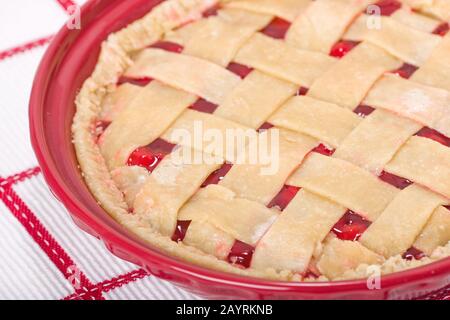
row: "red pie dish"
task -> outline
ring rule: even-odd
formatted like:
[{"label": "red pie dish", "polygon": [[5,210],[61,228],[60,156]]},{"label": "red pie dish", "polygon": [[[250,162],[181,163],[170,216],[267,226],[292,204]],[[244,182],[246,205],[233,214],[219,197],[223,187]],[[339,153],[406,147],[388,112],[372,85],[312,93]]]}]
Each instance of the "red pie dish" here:
[{"label": "red pie dish", "polygon": [[[398,299],[417,298],[447,285],[450,274],[450,91],[449,29],[450,7],[447,2],[344,0],[128,0],[90,0],[81,10],[81,29],[62,28],[50,45],[36,75],[30,102],[30,126],[32,143],[46,181],[80,228],[102,240],[113,254],[143,267],[151,274],[209,298],[274,299]],[[197,125],[220,134],[231,131],[250,133],[241,150],[233,143],[231,152],[184,138],[186,134],[195,136]],[[275,171],[265,175],[262,162],[250,163],[250,156],[244,156],[266,137],[278,151],[268,164],[277,164]],[[178,156],[184,153],[202,158],[201,163],[177,162]]]}]

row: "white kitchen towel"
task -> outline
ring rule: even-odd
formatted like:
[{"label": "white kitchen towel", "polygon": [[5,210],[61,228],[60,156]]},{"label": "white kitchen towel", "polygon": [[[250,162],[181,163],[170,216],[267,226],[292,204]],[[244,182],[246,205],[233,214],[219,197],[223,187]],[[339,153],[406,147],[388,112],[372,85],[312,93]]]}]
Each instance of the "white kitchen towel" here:
[{"label": "white kitchen towel", "polygon": [[[116,257],[109,252],[100,241],[80,230],[73,222],[64,208],[51,194],[41,174],[29,140],[28,125],[28,101],[35,72],[51,38],[66,22],[68,18],[67,9],[72,5],[81,5],[86,1],[58,0],[2,0],[0,6],[0,189],[0,299],[197,299],[199,298],[166,282],[149,275],[139,268]],[[76,279],[81,279],[79,286]]]},{"label": "white kitchen towel", "polygon": [[[35,72],[51,38],[68,20],[68,11],[71,6],[84,4],[84,0],[2,0],[0,6],[0,188],[0,299],[195,299],[199,298],[166,282],[149,275],[138,267],[113,256],[99,241],[77,228],[62,205],[54,198],[43,180],[30,144],[28,130],[28,101]],[[423,298],[432,299],[450,299],[450,287]]]}]

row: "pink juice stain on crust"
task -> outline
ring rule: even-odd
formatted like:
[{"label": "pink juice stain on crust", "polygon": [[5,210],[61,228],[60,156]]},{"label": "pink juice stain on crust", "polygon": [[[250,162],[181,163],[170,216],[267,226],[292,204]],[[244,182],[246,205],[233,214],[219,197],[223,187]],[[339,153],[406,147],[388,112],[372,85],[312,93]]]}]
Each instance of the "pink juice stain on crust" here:
[{"label": "pink juice stain on crust", "polygon": [[104,133],[111,123],[111,121],[99,120],[95,122],[93,129],[93,133],[98,144],[101,144],[101,140]]}]

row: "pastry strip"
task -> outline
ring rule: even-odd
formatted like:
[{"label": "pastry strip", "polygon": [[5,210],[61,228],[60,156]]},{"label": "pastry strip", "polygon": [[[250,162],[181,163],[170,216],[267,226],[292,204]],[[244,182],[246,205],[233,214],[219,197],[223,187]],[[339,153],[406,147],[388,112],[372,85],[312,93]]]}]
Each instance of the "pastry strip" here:
[{"label": "pastry strip", "polygon": [[288,185],[298,186],[309,190],[346,207],[362,215],[372,221],[378,217],[393,199],[399,190],[380,180],[375,176],[364,170],[346,161],[329,157],[316,153],[312,153],[288,181]]},{"label": "pastry strip", "polygon": [[[402,8],[393,13],[389,18],[406,26],[423,32],[430,33],[436,29],[440,25],[440,21],[415,12],[409,9]],[[346,33],[343,38],[347,40],[358,41],[363,41],[366,33],[370,30],[371,27],[376,27],[379,18],[372,15],[365,15],[365,14],[358,17],[352,24]]]},{"label": "pastry strip", "polygon": [[224,261],[228,256],[235,242],[235,238],[227,233],[207,222],[193,220],[190,224],[183,241],[184,244],[197,248],[206,253],[214,256]]},{"label": "pastry strip", "polygon": [[227,188],[217,185],[211,185],[199,191],[180,211],[179,220],[186,221],[192,221],[208,223],[232,236],[236,239],[251,245],[255,245],[270,227],[275,220],[278,214],[275,210],[269,209],[262,204],[238,197],[237,195]]},{"label": "pastry strip", "polygon": [[315,81],[308,92],[308,96],[327,101],[354,110],[363,100],[373,85],[385,72],[397,69],[403,64],[398,60],[379,47],[367,42],[363,42],[330,68],[327,72]]},{"label": "pastry strip", "polygon": [[327,71],[336,60],[322,53],[296,49],[288,45],[283,41],[277,40],[264,35],[260,33],[256,33],[241,49],[236,56],[235,61],[241,64],[249,66],[279,78],[296,84],[299,86],[310,87],[313,82]]},{"label": "pastry strip", "polygon": [[424,125],[435,129],[450,137],[450,92],[442,89],[426,86],[410,80],[406,80],[393,75],[386,75],[377,82],[366,98],[364,104],[377,108],[381,108],[389,110],[402,116],[416,121]]},{"label": "pastry strip", "polygon": [[443,40],[439,46],[435,49],[428,60],[415,72],[411,78],[411,80],[419,82],[423,84],[440,88],[450,91],[450,77],[448,76],[450,73],[450,58],[449,54],[450,50],[450,34],[448,34]]},{"label": "pastry strip", "polygon": [[308,267],[314,251],[317,246],[323,241],[333,226],[346,212],[345,208],[321,197],[304,190],[301,190],[291,202],[267,233],[261,240],[258,245],[253,256],[252,267],[258,269],[264,269],[271,268],[278,271],[289,270],[299,273],[305,272]]},{"label": "pastry strip", "polygon": [[[190,41],[191,38],[198,34],[202,33],[202,29],[207,27],[210,20],[218,20],[232,26],[238,26],[244,28],[249,28],[255,30],[260,30],[270,23],[274,16],[250,12],[245,10],[230,8],[222,8],[217,13],[216,17],[194,21],[178,29],[168,32],[163,40],[177,43],[186,47]],[[210,41],[214,35],[210,32],[203,35],[209,36],[209,39],[204,41]],[[223,49],[224,45],[219,45],[218,47]],[[215,41],[221,40],[219,36]],[[212,31],[210,27],[208,31]]]},{"label": "pastry strip", "polygon": [[431,1],[427,0],[402,0],[413,8],[422,12],[436,17],[440,19],[445,21],[450,20],[450,2],[446,0],[435,0]]},{"label": "pastry strip", "polygon": [[154,81],[144,88],[136,98],[132,100],[131,104],[118,114],[115,119],[106,130],[99,143],[101,151],[110,169],[113,169],[125,165],[129,156],[136,148],[148,145],[159,137],[185,109],[195,102],[196,97],[185,92],[167,86],[156,81]]},{"label": "pastry strip", "polygon": [[357,268],[360,264],[373,265],[377,265],[383,263],[384,259],[383,257],[366,248],[358,242],[340,240],[336,238],[333,238],[325,244],[323,249],[323,253],[317,264],[319,271],[330,279],[334,279],[342,275],[347,271]]},{"label": "pastry strip", "polygon": [[120,112],[126,108],[140,93],[145,88],[127,83],[124,83],[116,88],[113,92],[107,94],[102,102],[102,111],[98,117],[104,121],[114,121]]},{"label": "pastry strip", "polygon": [[[237,196],[259,202],[268,205],[281,189],[287,179],[301,163],[304,158],[319,143],[312,138],[293,132],[287,130],[274,128],[261,133],[259,137],[250,142],[246,149],[245,158],[241,164],[235,164],[225,177],[220,184],[235,192]],[[258,156],[257,162],[252,161],[253,156]],[[265,156],[260,152],[267,153]],[[267,152],[265,145],[267,143]]]},{"label": "pastry strip", "polygon": [[[187,146],[201,152],[214,155],[224,159],[229,162],[234,163],[245,147],[251,137],[256,136],[256,131],[250,128],[234,122],[213,115],[188,109],[184,112],[162,136],[163,139],[175,144]],[[243,143],[232,143],[240,137],[244,137]]]},{"label": "pastry strip", "polygon": [[421,129],[421,125],[411,120],[396,115],[390,112],[380,109],[378,109],[366,118],[355,130],[351,132],[336,150],[334,157],[348,161],[356,165],[377,175],[381,173],[384,167],[394,156],[407,140]]},{"label": "pastry strip", "polygon": [[359,124],[361,120],[355,113],[331,103],[320,101],[307,96],[297,96],[292,98],[279,109],[269,120],[269,122],[279,127],[288,129],[307,134],[334,147],[339,146],[342,142]]},{"label": "pastry strip", "polygon": [[435,47],[438,46],[441,41],[441,37],[439,36],[417,30],[409,27],[389,17],[381,17],[381,23],[379,28],[373,28],[364,34],[364,39],[373,43],[381,47],[393,55],[410,64],[417,66],[421,66],[430,56]]},{"label": "pastry strip", "polygon": [[138,54],[133,65],[126,71],[125,76],[138,78],[145,77],[149,77],[160,81],[174,87],[197,95],[213,103],[217,104],[221,103],[228,94],[240,83],[241,79],[233,73],[215,64],[202,59],[186,55],[174,53],[159,49],[146,49]]},{"label": "pastry strip", "polygon": [[425,227],[422,231],[420,235],[416,240],[413,246],[430,256],[437,247],[446,245],[450,240],[450,210],[444,207],[439,207],[433,214]]},{"label": "pastry strip", "polygon": [[257,1],[251,0],[232,0],[227,3],[225,7],[243,9],[260,13],[273,15],[284,19],[288,21],[292,21],[313,2],[310,0],[278,0],[274,1],[270,0],[261,0]]},{"label": "pastry strip", "polygon": [[375,252],[387,258],[404,253],[413,245],[415,240],[418,236],[435,210],[446,201],[443,197],[421,187],[413,184],[399,193],[396,197],[374,223],[364,232],[359,241],[365,246]]},{"label": "pastry strip", "polygon": [[430,17],[426,15],[421,14],[414,11],[409,8],[403,8],[398,10],[391,15],[391,18],[408,26],[424,32],[431,33],[441,24],[441,21]]},{"label": "pastry strip", "polygon": [[293,84],[270,76],[258,71],[253,71],[235,88],[225,100],[216,110],[214,114],[221,117],[243,124],[252,128],[257,129],[266,121],[269,116],[289,98],[294,95],[298,88]]},{"label": "pastry strip", "polygon": [[431,189],[450,199],[450,148],[430,139],[416,136],[410,139],[398,153],[391,162],[387,164],[386,171],[418,183]]},{"label": "pastry strip", "polygon": [[368,0],[316,0],[295,20],[287,34],[286,39],[287,43],[298,48],[313,51],[319,51],[323,53],[328,54],[334,44],[338,41],[355,18],[372,1]]},{"label": "pastry strip", "polygon": [[[220,167],[220,163],[211,161],[197,164],[183,163],[177,158],[177,152],[192,151],[188,148],[180,148],[179,150],[172,153],[163,160],[147,179],[142,189],[137,195],[133,206],[134,212],[145,225],[150,224],[151,227],[163,235],[171,237],[174,233],[178,218],[178,213],[180,209],[197,191],[209,175]],[[212,157],[204,154],[201,157]]]},{"label": "pastry strip", "polygon": [[241,46],[258,30],[260,25],[258,20],[253,26],[248,23],[244,25],[235,24],[231,24],[218,17],[212,17],[205,20],[200,20],[199,25],[191,34],[184,47],[183,54],[190,55],[210,61],[225,67],[231,62]]}]

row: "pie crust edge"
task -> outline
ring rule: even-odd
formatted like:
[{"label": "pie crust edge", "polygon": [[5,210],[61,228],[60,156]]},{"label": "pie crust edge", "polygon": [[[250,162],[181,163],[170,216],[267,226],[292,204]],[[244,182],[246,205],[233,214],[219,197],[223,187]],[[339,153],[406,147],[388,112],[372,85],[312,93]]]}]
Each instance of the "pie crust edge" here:
[{"label": "pie crust edge", "polygon": [[[132,52],[143,48],[148,44],[160,40],[165,33],[201,15],[203,11],[223,1],[215,0],[167,0],[154,8],[150,13],[121,30],[108,36],[107,40],[103,42],[98,62],[92,74],[84,83],[76,99],[76,112],[72,126],[73,140],[79,165],[86,184],[102,208],[108,213],[119,223],[148,243],[152,247],[170,256],[213,270],[232,273],[238,275],[284,281],[314,281],[347,280],[365,278],[371,274],[371,266],[364,264],[346,272],[337,278],[329,279],[322,275],[317,279],[311,278],[303,279],[298,275],[288,271],[278,273],[274,270],[270,269],[263,271],[252,269],[245,270],[235,267],[230,264],[182,243],[176,243],[154,231],[149,227],[143,225],[129,213],[123,195],[114,182],[99,148],[92,135],[93,126],[101,110],[102,101],[107,93],[111,92],[118,79],[132,63],[131,56]],[[401,255],[393,256],[378,266],[383,274],[388,274],[422,266],[450,256],[450,242],[447,245],[436,249],[433,254],[420,260],[404,260]]]}]

